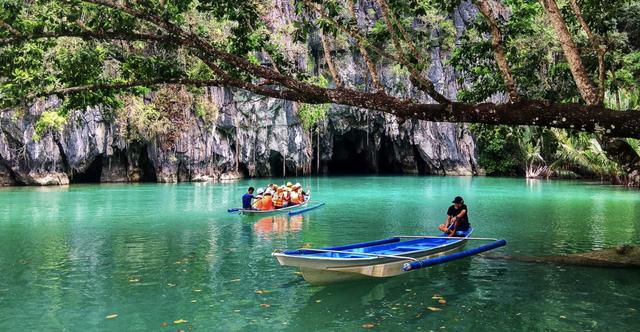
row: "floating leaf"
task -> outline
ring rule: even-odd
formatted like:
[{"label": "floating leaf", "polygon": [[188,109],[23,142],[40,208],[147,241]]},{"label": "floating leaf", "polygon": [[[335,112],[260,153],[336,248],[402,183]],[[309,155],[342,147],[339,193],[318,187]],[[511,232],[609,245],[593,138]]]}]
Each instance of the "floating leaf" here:
[{"label": "floating leaf", "polygon": [[177,284],[168,283],[167,286],[170,287],[175,287],[176,285]]},{"label": "floating leaf", "polygon": [[199,289],[194,289],[194,292],[200,292],[203,290]]},{"label": "floating leaf", "polygon": [[239,278],[237,279],[233,279],[229,281],[233,282],[238,282],[242,279]]},{"label": "floating leaf", "polygon": [[566,319],[567,317],[562,315],[561,314],[560,319]]},{"label": "floating leaf", "polygon": [[268,304],[260,304],[260,307],[263,308],[268,308],[272,305]]},{"label": "floating leaf", "polygon": [[362,328],[366,329],[370,329],[374,327],[375,325],[372,323],[364,323],[366,324],[362,324]]},{"label": "floating leaf", "polygon": [[263,289],[259,289],[254,292],[257,294],[267,294],[271,292],[271,291]]},{"label": "floating leaf", "polygon": [[187,323],[188,321],[183,319],[180,319],[176,320],[172,323],[177,324]]},{"label": "floating leaf", "polygon": [[438,303],[441,304],[446,304],[447,303],[446,300],[442,299],[438,300]]},{"label": "floating leaf", "polygon": [[322,302],[322,300],[317,300],[314,302],[318,303]]},{"label": "floating leaf", "polygon": [[107,319],[113,319],[119,316],[117,315],[119,314],[109,314],[111,315],[107,315],[106,318]]},{"label": "floating leaf", "polygon": [[194,299],[194,300],[189,301],[192,303],[197,303],[197,300]]},{"label": "floating leaf", "polygon": [[127,280],[131,283],[134,283],[139,282],[139,279],[137,278],[130,278]]},{"label": "floating leaf", "polygon": [[433,307],[427,307],[428,310],[433,311],[439,311],[443,310],[441,308]]}]

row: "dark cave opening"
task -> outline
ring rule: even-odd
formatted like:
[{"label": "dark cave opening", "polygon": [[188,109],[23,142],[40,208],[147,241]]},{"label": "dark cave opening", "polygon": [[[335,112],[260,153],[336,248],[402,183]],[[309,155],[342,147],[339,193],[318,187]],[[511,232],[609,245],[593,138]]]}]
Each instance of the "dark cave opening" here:
[{"label": "dark cave opening", "polygon": [[138,164],[141,170],[142,174],[139,182],[157,182],[156,170],[153,163],[150,159],[148,155],[147,146],[142,146],[139,156]]},{"label": "dark cave opening", "polygon": [[395,151],[391,140],[385,137],[381,137],[380,148],[378,152],[378,168],[379,174],[402,174],[404,173],[401,166],[397,161],[394,155]]},{"label": "dark cave opening", "polygon": [[332,159],[327,162],[328,173],[334,175],[346,175],[367,174],[376,173],[375,162],[372,162],[373,153],[367,148],[366,141],[366,133],[353,130],[343,135],[334,137],[333,148],[333,154]]},{"label": "dark cave opening", "polygon": [[431,174],[431,171],[426,161],[423,159],[417,146],[414,145],[413,149],[414,155],[414,159],[416,162],[418,173],[420,175],[427,175]]},{"label": "dark cave opening", "polygon": [[272,177],[283,177],[283,163],[284,159],[282,155],[278,152],[272,150],[270,153],[269,160],[270,168]]},{"label": "dark cave opening", "polygon": [[84,171],[76,173],[74,172],[70,180],[70,183],[101,183],[101,177],[103,165],[103,158],[102,154],[98,155]]}]

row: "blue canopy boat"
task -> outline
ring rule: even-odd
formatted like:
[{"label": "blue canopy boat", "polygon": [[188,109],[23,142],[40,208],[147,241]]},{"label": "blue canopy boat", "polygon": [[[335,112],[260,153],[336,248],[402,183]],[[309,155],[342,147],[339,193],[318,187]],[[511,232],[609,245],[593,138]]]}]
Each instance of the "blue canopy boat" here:
[{"label": "blue canopy boat", "polygon": [[[413,270],[446,262],[465,257],[506,245],[506,241],[488,238],[471,238],[472,228],[465,232],[459,232],[459,237],[433,236],[397,236],[381,240],[327,248],[316,249],[304,248],[290,251],[276,252],[271,254],[278,259],[280,265],[295,267],[299,268],[305,280],[311,284],[320,285],[371,277],[390,277],[406,273]],[[492,242],[482,246],[459,252],[469,240],[486,240]]]}]

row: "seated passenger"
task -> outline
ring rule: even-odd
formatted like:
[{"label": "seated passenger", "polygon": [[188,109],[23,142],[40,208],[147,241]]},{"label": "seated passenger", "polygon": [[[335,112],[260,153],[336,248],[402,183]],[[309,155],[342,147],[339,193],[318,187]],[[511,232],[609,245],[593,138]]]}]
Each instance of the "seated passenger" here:
[{"label": "seated passenger", "polygon": [[276,191],[276,193],[273,198],[273,204],[276,209],[282,208],[286,206],[286,202],[284,198],[284,185],[283,187],[279,187]]},{"label": "seated passenger", "polygon": [[261,201],[261,210],[273,210],[274,208],[273,202],[273,198],[272,194],[270,190],[266,190]]},{"label": "seated passenger", "polygon": [[455,232],[465,232],[469,230],[470,224],[468,218],[468,211],[466,206],[462,197],[456,196],[452,202],[454,204],[450,206],[447,212],[447,218],[444,224],[439,225],[439,229],[450,236],[458,236]]},{"label": "seated passenger", "polygon": [[299,189],[299,184],[297,184],[292,186],[292,189],[290,193],[290,201],[291,205],[296,205],[301,203],[302,201],[301,196],[298,191]]},{"label": "seated passenger", "polygon": [[264,192],[264,190],[263,188],[259,188],[257,191],[257,195],[256,195],[252,205],[254,209],[261,210],[262,208],[262,200]]}]

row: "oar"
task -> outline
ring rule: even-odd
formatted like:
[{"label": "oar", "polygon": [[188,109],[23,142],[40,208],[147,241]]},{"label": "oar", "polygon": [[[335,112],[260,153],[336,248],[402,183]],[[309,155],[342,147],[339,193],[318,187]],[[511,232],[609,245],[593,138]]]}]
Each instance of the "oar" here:
[{"label": "oar", "polygon": [[461,239],[471,240],[492,241],[496,241],[499,239],[493,238],[472,237],[457,237],[437,236],[413,236],[409,235],[411,236],[395,236],[393,237],[404,238],[421,238],[442,239],[456,239],[463,240]]},{"label": "oar", "polygon": [[506,240],[503,239],[486,244],[482,246],[447,255],[413,262],[409,263],[405,263],[401,268],[405,271],[410,271],[444,263],[463,258],[474,255],[503,246],[507,244]]}]

